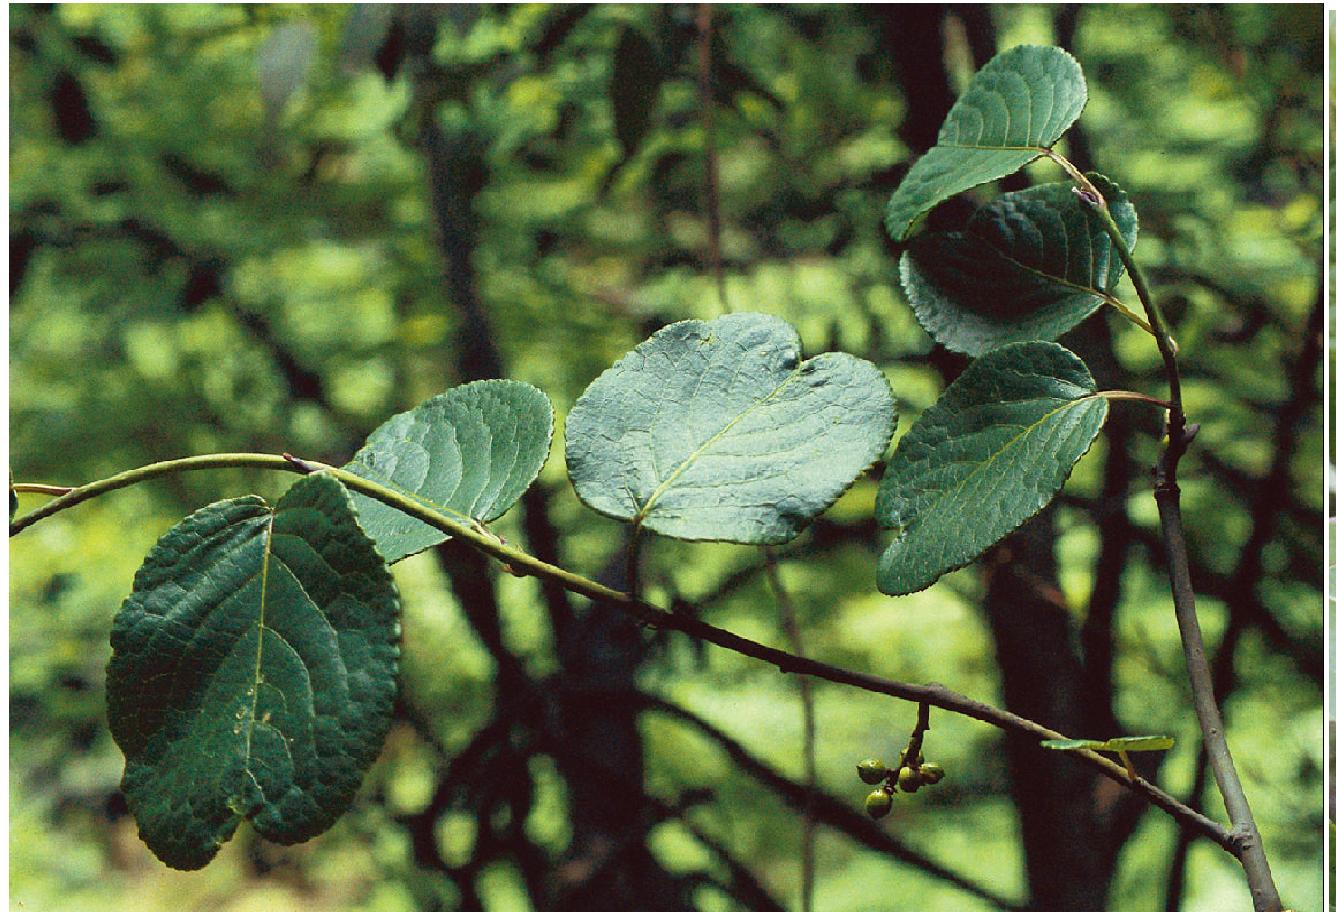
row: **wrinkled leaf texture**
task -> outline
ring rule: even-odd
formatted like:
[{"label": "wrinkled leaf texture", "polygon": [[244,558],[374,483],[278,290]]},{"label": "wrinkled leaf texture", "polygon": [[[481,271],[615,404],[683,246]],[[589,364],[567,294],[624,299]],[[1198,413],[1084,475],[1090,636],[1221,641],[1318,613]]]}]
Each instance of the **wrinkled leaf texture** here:
[{"label": "wrinkled leaf texture", "polygon": [[346,810],[388,732],[397,685],[399,597],[385,565],[359,526],[348,492],[335,479],[319,474],[298,480],[274,508],[252,495],[203,507],[167,532],[148,554],[113,625],[107,687],[110,730],[127,758],[122,786],[145,843],[170,867],[191,870],[206,865],[245,818],[267,839],[290,845],[322,833]]}]

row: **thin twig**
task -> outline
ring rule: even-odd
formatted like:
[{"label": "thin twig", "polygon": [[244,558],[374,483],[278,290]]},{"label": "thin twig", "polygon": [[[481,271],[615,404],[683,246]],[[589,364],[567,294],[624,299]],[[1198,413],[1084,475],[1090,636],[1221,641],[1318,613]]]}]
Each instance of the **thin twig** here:
[{"label": "thin twig", "polygon": [[729,310],[722,259],[721,235],[722,231],[718,159],[713,120],[713,82],[711,62],[711,45],[713,29],[713,5],[708,3],[700,3],[697,10],[698,48],[698,79],[704,147],[706,179],[705,185],[706,197],[709,265],[715,280],[720,305],[726,314]]},{"label": "thin twig", "polygon": [[1155,333],[1170,391],[1166,425],[1167,438],[1155,469],[1155,491],[1174,605],[1195,708],[1205,748],[1239,847],[1238,857],[1244,869],[1256,912],[1279,912],[1283,909],[1258,829],[1228,747],[1223,720],[1212,685],[1210,668],[1196,611],[1177,477],[1178,466],[1199,427],[1187,424],[1183,408],[1177,347],[1122,234],[1106,204],[1092,205],[1123,262]]},{"label": "thin twig", "polygon": [[819,789],[813,792],[765,763],[733,736],[713,723],[687,708],[652,694],[638,694],[646,708],[689,725],[724,751],[735,769],[746,773],[795,809],[806,804],[810,795],[814,799],[813,812],[823,826],[842,833],[854,841],[944,882],[999,909],[1019,912],[1022,905],[995,892],[991,886],[975,882],[906,845],[860,811],[856,811],[832,795]]},{"label": "thin twig", "polygon": [[[647,626],[675,631],[774,666],[782,672],[806,675],[835,683],[914,702],[924,703],[981,721],[1001,729],[1040,739],[1066,739],[1065,735],[1010,712],[961,695],[941,685],[901,682],[834,666],[765,645],[708,624],[685,613],[668,611],[539,559],[527,552],[475,530],[467,519],[454,519],[407,496],[340,468],[320,468],[348,487],[417,519],[512,567],[554,582],[591,600],[595,605],[625,612]],[[152,464],[82,486],[10,524],[11,538],[40,520],[107,492],[178,471],[231,467],[303,472],[292,461],[276,454],[232,453],[192,457]],[[1126,785],[1172,816],[1180,825],[1193,828],[1238,858],[1241,852],[1240,836],[1185,805],[1143,778],[1129,781],[1120,765],[1092,751],[1071,753],[1115,782]]]},{"label": "thin twig", "polygon": [[902,754],[896,767],[890,771],[886,781],[893,787],[898,784],[900,771],[906,768],[913,768],[918,766],[922,756],[922,749],[925,736],[930,727],[930,703],[924,702],[919,704],[916,723],[906,747]]},{"label": "thin twig", "polygon": [[[816,825],[813,813],[814,793],[818,786],[815,755],[816,729],[814,698],[811,678],[801,675],[797,680],[802,710],[804,779],[807,791],[803,805],[803,825],[801,847],[801,909],[805,912],[812,912],[815,880],[815,847]],[[805,652],[793,602],[780,577],[778,564],[773,548],[765,547],[764,552],[767,575],[781,613],[782,623],[792,651],[796,656],[804,656]]]}]

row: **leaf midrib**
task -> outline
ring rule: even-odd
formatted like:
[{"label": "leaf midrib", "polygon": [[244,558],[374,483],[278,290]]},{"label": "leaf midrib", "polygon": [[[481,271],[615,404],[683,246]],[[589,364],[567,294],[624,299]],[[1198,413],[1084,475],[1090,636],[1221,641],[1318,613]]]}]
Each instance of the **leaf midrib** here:
[{"label": "leaf midrib", "polygon": [[268,596],[267,587],[273,540],[276,510],[271,509],[264,538],[264,546],[260,577],[260,600],[257,624],[257,640],[255,668],[252,681],[252,704],[246,729],[245,767],[247,774],[253,776],[251,771],[252,741],[258,709],[258,698],[261,684],[265,625]]},{"label": "leaf midrib", "polygon": [[776,397],[802,370],[811,361],[800,361],[793,371],[768,394],[752,403],[727,424],[690,453],[667,478],[658,485],[632,519],[633,525],[639,525],[644,522],[662,494],[698,459],[703,452],[727,433],[748,415]]},{"label": "leaf midrib", "polygon": [[1029,151],[1041,156],[1052,152],[1051,148],[1043,146],[1027,145],[986,145],[952,142],[940,142],[935,145],[940,148],[951,148],[988,151]]},{"label": "leaf midrib", "polygon": [[1084,294],[1092,295],[1106,300],[1111,296],[1109,292],[1072,281],[1066,278],[1046,272],[1042,269],[1027,265],[1008,253],[1000,249],[990,241],[981,238],[982,243],[1004,260],[1022,271],[1039,278]]},{"label": "leaf midrib", "polygon": [[[1060,412],[1093,398],[1098,398],[1098,393],[1094,392],[1072,400],[1045,414],[1019,434],[989,456],[965,476],[949,488],[944,490],[940,496],[933,498],[932,504],[940,503],[946,494],[958,491],[980,473],[990,466],[1006,452]],[[902,533],[917,522],[925,511],[919,508],[910,520],[901,527]]]}]

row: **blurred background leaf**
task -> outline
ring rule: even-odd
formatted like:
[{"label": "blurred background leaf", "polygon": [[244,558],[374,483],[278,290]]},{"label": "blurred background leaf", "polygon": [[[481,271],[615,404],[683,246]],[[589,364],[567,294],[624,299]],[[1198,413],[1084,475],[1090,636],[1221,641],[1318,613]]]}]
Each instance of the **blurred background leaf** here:
[{"label": "blurred background leaf", "polygon": [[[17,480],[75,483],[157,459],[214,450],[286,451],[341,465],[381,420],[465,380],[502,374],[540,386],[556,404],[559,434],[538,485],[497,531],[544,557],[617,583],[625,530],[581,507],[565,479],[560,422],[590,380],[665,322],[720,315],[707,253],[697,10],[679,6],[21,5],[11,10],[11,448]],[[1317,6],[862,6],[716,7],[708,59],[720,177],[723,263],[732,306],[776,314],[797,326],[808,353],[842,348],[879,364],[897,389],[905,431],[960,368],[913,321],[880,220],[886,201],[978,64],[1017,42],[1063,43],[1081,60],[1092,97],[1064,153],[1123,185],[1141,216],[1139,252],[1183,345],[1188,411],[1204,428],[1184,468],[1184,496],[1203,619],[1235,751],[1287,904],[1314,909],[1321,892],[1321,350],[1322,12]],[[103,694],[109,623],[150,543],[189,510],[228,495],[278,495],[291,479],[223,472],[178,476],[94,502],[29,530],[11,545],[11,896],[26,909],[286,910],[761,909],[796,905],[802,825],[788,786],[803,775],[798,690],[767,667],[623,624],[448,544],[395,565],[405,609],[404,683],[394,731],[351,813],[319,841],[284,849],[239,836],[204,873],[168,873],[139,843],[117,787],[123,761],[106,731]],[[944,683],[1083,737],[1171,733],[1178,748],[1137,770],[1224,817],[1200,758],[1145,471],[1154,459],[1155,415],[1119,407],[1059,501],[982,560],[923,593],[893,601],[875,592],[874,472],[779,556],[809,654],[882,675]],[[1247,905],[1236,865],[1061,756],[938,713],[925,746],[947,781],[901,801],[881,827],[861,828],[859,759],[895,756],[913,724],[915,707],[817,685],[817,772],[822,791],[815,905],[825,912],[866,909],[888,893],[921,912],[959,912],[1013,904],[1037,909],[1214,910]],[[654,540],[648,544],[648,594],[770,643],[785,637],[754,549]],[[1117,316],[1098,315],[1064,338],[1104,385],[1161,393],[1153,342]],[[929,220],[949,231],[999,190],[984,187]],[[1038,162],[1001,189],[1060,177]],[[282,103],[260,64],[287,73]]]}]

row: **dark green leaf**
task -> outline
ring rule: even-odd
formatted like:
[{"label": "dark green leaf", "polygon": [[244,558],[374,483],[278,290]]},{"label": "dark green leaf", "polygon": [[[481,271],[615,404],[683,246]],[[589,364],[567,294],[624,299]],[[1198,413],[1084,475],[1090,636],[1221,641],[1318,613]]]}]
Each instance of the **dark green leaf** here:
[{"label": "dark green leaf", "polygon": [[640,147],[651,126],[653,113],[663,78],[663,73],[653,46],[634,26],[626,26],[613,54],[610,90],[614,131],[625,158],[630,159]]},{"label": "dark green leaf", "polygon": [[903,240],[922,216],[943,200],[973,187],[1011,174],[1050,148],[1078,118],[1087,100],[1087,89],[1079,64],[1065,51],[1057,47],[1019,46],[998,55],[981,68],[948,114],[938,136],[937,144],[912,166],[887,206],[886,225],[892,239]]},{"label": "dark green leaf", "polygon": [[784,543],[829,506],[882,453],[895,425],[894,402],[887,382],[875,366],[845,353],[827,353],[803,362],[797,332],[780,318],[759,314],[732,314],[709,322],[683,321],[661,329],[593,382],[573,408],[567,423],[567,465],[578,496],[595,511],[677,538],[760,544]]},{"label": "dark green leaf", "polygon": [[167,865],[185,870],[203,867],[246,817],[263,837],[286,844],[307,840],[328,828],[346,810],[388,731],[396,689],[399,626],[397,593],[384,563],[359,527],[347,490],[324,474],[297,481],[274,509],[256,496],[223,501],[199,510],[166,533],[149,553],[112,628],[113,654],[107,674],[108,715],[112,733],[127,758],[123,788],[144,840]]},{"label": "dark green leaf", "polygon": [[[355,474],[395,490],[462,522],[489,522],[504,514],[533,482],[545,462],[550,447],[553,424],[552,406],[545,393],[528,384],[511,380],[483,380],[459,386],[385,422],[370,435],[365,445],[345,468]],[[389,564],[447,539],[448,535],[375,500],[356,493],[352,494],[363,526]]]},{"label": "dark green leaf", "polygon": [[[1124,267],[1096,215],[1075,196],[1069,183],[1051,183],[1004,195],[976,211],[963,231],[917,238],[901,258],[901,280],[921,324],[939,343],[973,356],[1011,342],[1056,339],[1096,310],[1116,285]],[[1126,194],[1105,178],[1092,174],[1091,181],[1099,188],[1130,247],[1135,245],[1137,216]]]},{"label": "dark green leaf", "polygon": [[1054,739],[1041,741],[1041,746],[1048,749],[1065,751],[1080,750],[1119,752],[1148,751],[1164,751],[1173,747],[1175,739],[1168,736],[1133,736],[1116,738],[1104,741],[1087,739]]},{"label": "dark green leaf", "polygon": [[904,594],[926,588],[943,574],[965,565],[1045,506],[1063,484],[1077,459],[1088,449],[1107,415],[1108,401],[1095,395],[1096,386],[1083,362],[1056,343],[1030,341],[995,349],[974,362],[919,419],[890,458],[878,495],[876,511],[881,525],[901,532],[883,553],[878,570],[878,586],[888,594]]}]

